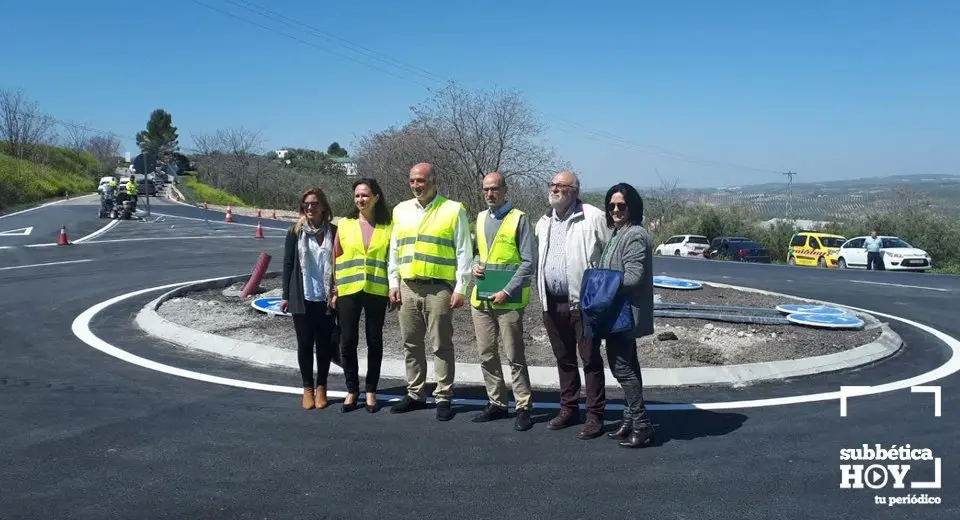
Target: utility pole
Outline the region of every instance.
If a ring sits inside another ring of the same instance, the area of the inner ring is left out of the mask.
[[[151,215],[150,200],[150,196],[149,181],[147,177],[147,159],[144,153],[144,161],[143,161],[145,173],[144,174],[144,186],[146,197],[146,216],[149,218]],[[156,173],[154,170],[154,175],[156,178]]]
[[[793,177],[797,173],[790,171],[792,172],[785,172],[784,175],[786,175],[788,179],[787,195],[786,212],[786,216],[787,220],[791,220],[792,216],[792,187]]]

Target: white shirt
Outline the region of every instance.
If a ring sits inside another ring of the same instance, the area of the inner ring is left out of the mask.
[[[308,245],[307,251],[301,253],[301,269],[303,276],[304,300],[318,302],[326,302],[325,282],[327,273],[326,268],[330,259],[332,244],[331,234],[329,228],[324,232],[323,245],[319,244],[315,237],[309,237],[306,241]]]
[[[472,277],[473,245],[469,225],[469,219],[465,209],[461,206],[454,231],[454,239],[457,265],[454,292],[464,295]],[[398,258],[397,253],[398,249],[395,231],[391,236],[388,263],[388,273],[389,285],[391,289],[399,288],[400,280]],[[426,214],[438,201],[439,195],[424,207],[417,199],[412,199],[420,222]]]

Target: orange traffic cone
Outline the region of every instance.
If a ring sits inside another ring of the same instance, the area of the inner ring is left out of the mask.
[[[225,222],[231,223],[233,222],[231,206],[229,204],[226,211]]]
[[[262,213],[261,209],[257,209],[257,217],[262,217]]]
[[[275,209],[272,213],[272,219],[276,220],[277,219],[277,215]]]
[[[70,245],[68,238],[66,233],[65,226],[62,226],[60,232],[58,241],[58,245]]]
[[[258,223],[255,234],[255,238],[258,239],[263,239],[264,237],[261,223],[258,220]]]

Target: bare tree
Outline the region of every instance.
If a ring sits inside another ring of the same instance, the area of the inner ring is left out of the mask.
[[[104,134],[92,137],[88,141],[85,148],[88,152],[96,158],[100,165],[101,172],[104,174],[112,174],[118,164],[117,159],[120,153],[120,140],[113,136]]]
[[[362,137],[352,146],[356,150],[359,175],[376,178],[387,196],[389,203],[394,204],[411,197],[408,181],[409,170],[413,165],[424,161],[432,163],[435,167],[435,172],[440,190],[448,196],[458,198],[457,194],[451,193],[451,187],[456,187],[456,177],[457,165],[451,156],[442,152],[423,127],[410,123],[400,128],[393,127],[383,131]]]
[[[246,191],[250,185],[259,186],[259,177],[251,173],[250,166],[262,150],[263,140],[259,132],[240,127],[229,129],[219,129],[211,134],[198,134],[193,136],[194,150],[198,157],[198,166],[202,172],[203,180],[214,187],[220,189],[232,188],[233,192],[239,196],[239,191]],[[257,178],[251,180],[252,176]]]
[[[5,142],[7,152],[14,157],[27,158],[36,151],[38,145],[49,143],[55,134],[54,129],[55,121],[52,117],[41,112],[37,103],[28,99],[22,90],[14,91],[0,88],[0,141]]]
[[[347,197],[345,177],[332,175],[333,170],[322,152],[295,149],[290,151],[291,155],[282,160],[264,152],[264,140],[259,132],[242,128],[221,129],[208,134],[198,134],[193,137],[194,156],[200,181],[233,194],[245,202],[259,207],[288,208],[296,207],[299,194],[308,187],[320,186],[325,190],[335,211],[344,209],[335,206]],[[348,202],[352,204],[352,195]]]
[[[679,184],[679,179],[674,179],[670,181],[664,180],[657,171],[657,176],[660,181],[660,186],[645,193],[644,213],[645,225],[652,231],[669,225],[675,220],[683,215],[686,202]]]
[[[88,149],[90,138],[90,133],[85,126],[77,124],[63,124],[65,129],[64,142],[64,146],[75,151],[83,151]]]
[[[396,201],[411,197],[406,181],[409,167],[424,160],[435,165],[441,193],[464,203],[474,212],[483,207],[481,185],[483,176],[492,171],[502,172],[511,188],[511,197],[519,207],[534,206],[539,210],[546,196],[546,185],[552,175],[564,166],[551,148],[538,141],[543,130],[533,112],[515,92],[468,92],[452,83],[426,101],[412,108],[414,119],[406,125],[363,137],[354,147],[357,152],[359,174],[377,177],[388,196]]]

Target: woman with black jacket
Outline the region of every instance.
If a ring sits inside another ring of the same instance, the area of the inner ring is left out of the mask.
[[[326,389],[330,366],[339,346],[333,337],[337,324],[336,315],[331,306],[334,274],[333,255],[333,238],[338,230],[332,223],[332,212],[323,191],[318,188],[310,188],[301,195],[300,218],[289,230],[286,237],[283,267],[283,283],[281,309],[292,314],[298,345],[298,360],[304,391],[302,405],[303,409],[324,408],[328,406]],[[314,380],[313,363],[314,354],[317,362],[317,376]]]

